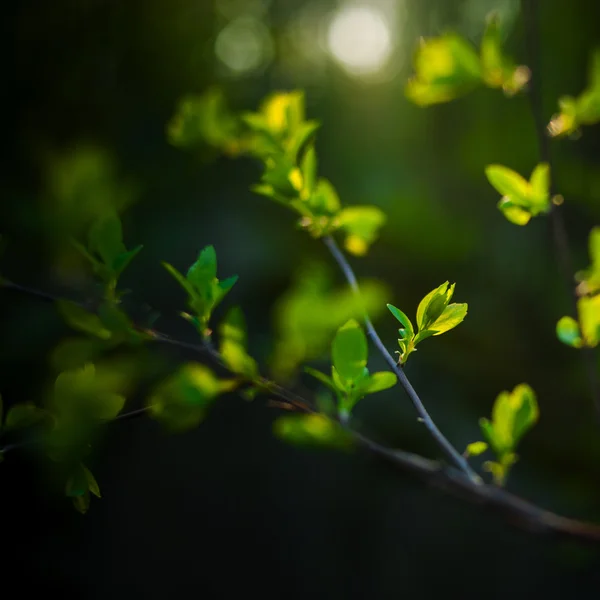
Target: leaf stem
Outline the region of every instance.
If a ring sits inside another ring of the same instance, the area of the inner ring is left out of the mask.
[[[412,475],[444,492],[450,493],[477,506],[497,514],[509,523],[533,534],[543,537],[559,539],[568,539],[596,545],[600,544],[600,526],[568,518],[549,512],[498,487],[476,483],[454,467],[444,465],[409,452],[389,448],[356,431],[352,430],[345,424],[340,424],[351,434],[358,445],[389,463],[400,471]],[[294,393],[264,378],[259,378],[256,383],[265,387],[276,397],[307,413],[315,412],[308,402]],[[155,332],[157,341],[184,348],[196,352],[207,353],[224,366],[224,362],[217,350],[204,344],[194,344],[174,339],[163,333]],[[53,296],[27,287],[13,284],[11,289],[53,302],[57,299]],[[141,417],[148,411],[145,407],[122,414],[112,421]],[[0,454],[39,442],[39,439],[8,445],[0,450]],[[356,279],[350,269],[351,276],[357,288]]]
[[[440,431],[426,409],[422,401],[410,382],[405,372],[386,348],[376,331],[366,312],[363,317],[367,332],[372,341],[388,364],[393,370],[417,411],[421,421],[448,459],[474,483],[481,484],[481,479],[469,465],[465,457],[460,454]],[[360,296],[360,291],[356,277],[344,254],[331,236],[327,236],[322,239],[342,271],[354,293]]]

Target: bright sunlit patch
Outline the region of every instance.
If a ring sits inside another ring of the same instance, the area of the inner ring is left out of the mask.
[[[227,25],[219,34],[215,42],[215,53],[218,59],[235,74],[246,74],[266,65],[272,57],[273,48],[270,33],[263,23],[253,17],[240,17]]]
[[[327,33],[327,44],[329,51],[337,62],[349,73],[357,76],[374,74],[382,70],[386,65],[393,49],[393,40],[388,19],[382,11],[374,6],[363,4],[349,4],[341,7],[333,16]]]

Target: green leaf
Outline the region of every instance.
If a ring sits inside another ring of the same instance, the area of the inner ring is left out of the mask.
[[[388,308],[395,318],[403,325],[403,329],[399,331],[406,333],[400,335],[404,338],[412,338],[414,335],[414,329],[412,323],[405,313],[391,304],[387,304]]]
[[[310,367],[304,367],[304,371],[308,374],[314,377],[320,381],[333,391],[337,391],[337,388],[332,378],[328,377],[327,375],[317,370]]]
[[[70,498],[83,496],[89,490],[89,483],[83,465],[78,464],[67,480],[65,488],[65,494]]]
[[[98,498],[101,498],[100,488],[94,476],[88,468],[82,465],[86,480],[89,491],[93,494]]]
[[[530,183],[519,174],[505,166],[495,164],[489,165],[485,168],[485,173],[491,185],[503,196],[507,196],[513,204],[527,208],[529,204],[528,199],[530,192]]]
[[[467,314],[468,306],[465,302],[458,304],[451,304],[447,306],[441,316],[433,323],[429,325],[429,329],[433,331],[435,335],[439,335],[452,329],[462,322]]]
[[[591,58],[588,85],[577,98],[566,96],[559,98],[559,104],[560,112],[552,117],[548,127],[549,134],[555,137],[573,134],[583,125],[591,125],[600,121],[600,49],[596,49]]]
[[[550,168],[548,163],[539,163],[534,169],[530,178],[530,196],[536,205],[540,205],[544,209],[548,201],[550,190]]]
[[[469,92],[481,83],[482,72],[479,58],[474,48],[463,38],[455,34],[449,33],[438,37],[422,41],[416,53],[414,63],[415,75],[408,83],[405,90],[406,96],[417,105],[424,106],[449,101]]]
[[[338,423],[321,414],[294,414],[281,416],[274,423],[274,432],[277,437],[293,445],[315,447],[331,447],[341,449],[348,449],[353,443],[351,435],[344,430]]]
[[[271,363],[272,371],[276,379],[283,380],[291,376],[299,365],[323,356],[330,346],[331,341],[340,325],[352,318],[361,319],[366,311],[373,319],[384,310],[387,292],[379,281],[360,281],[361,296],[357,296],[348,286],[332,287],[332,277],[328,266],[320,263],[307,263],[293,280],[290,288],[279,298],[274,311],[276,341]]]
[[[600,341],[600,294],[592,296],[587,296],[581,297],[578,301],[578,307],[579,317],[581,325],[582,335],[586,345],[590,347],[595,347]]]
[[[515,447],[525,433],[532,428],[539,418],[539,410],[535,394],[529,385],[525,384],[521,384],[515,387],[511,395],[511,401],[514,414],[512,429],[513,448]]]
[[[386,215],[382,210],[375,206],[354,206],[344,208],[335,219],[338,224],[346,233],[345,247],[350,253],[360,256],[365,255],[369,247],[377,238],[380,229],[386,221]]]
[[[159,384],[148,400],[151,416],[173,431],[185,431],[196,427],[205,417],[210,406],[219,395],[235,388],[239,384],[234,380],[222,380],[216,377],[212,371],[203,365],[193,363],[189,363],[182,367],[174,374]]]
[[[429,324],[435,322],[445,309],[453,293],[454,284],[448,288],[449,282],[447,281],[427,294],[421,301],[417,309],[417,323],[419,331],[428,329]]]
[[[576,348],[581,348],[583,345],[583,340],[580,333],[579,324],[571,316],[563,316],[558,322],[556,326],[556,333],[559,340],[569,346]]]
[[[57,310],[64,318],[68,325],[77,330],[97,337],[104,340],[110,339],[112,335],[111,331],[103,324],[100,318],[96,315],[87,311],[76,303],[66,300],[60,299],[56,301]]]
[[[188,280],[178,271],[173,266],[165,262],[161,263],[168,272],[174,277],[187,293],[191,296],[195,296],[196,292],[194,288]]]
[[[600,227],[594,227],[591,231],[589,237],[589,252],[591,264],[587,269],[581,271],[576,274],[576,279],[580,282],[577,289],[579,295],[583,296],[588,294],[592,295],[600,291]]]
[[[497,206],[505,216],[507,220],[514,224],[522,226],[526,225],[530,220],[532,215],[529,211],[515,204],[505,196],[499,202]]]
[[[534,391],[526,384],[518,384],[512,392],[504,391],[497,396],[493,406],[491,423],[486,419],[480,419],[480,425],[483,433],[502,463],[508,460],[514,453],[516,446],[522,437],[537,421],[539,417],[539,411]]]
[[[123,409],[125,402],[125,398],[122,393],[127,385],[128,376],[110,368],[96,368],[95,364],[89,363],[80,368],[64,371],[57,376],[51,398],[52,408],[60,415],[71,415],[75,417],[102,421],[114,419]]]
[[[337,192],[332,184],[326,178],[319,178],[315,188],[311,194],[306,198],[312,212],[316,215],[335,215],[340,209],[341,204]]]
[[[234,285],[238,280],[238,275],[234,275],[226,279],[218,282],[218,285],[221,291],[220,300],[227,293],[231,290]]]
[[[319,122],[310,120],[312,121],[306,121],[300,124],[295,132],[291,137],[287,143],[289,157],[295,162],[299,153],[306,144],[308,143],[320,126]]]
[[[24,403],[20,403],[13,406],[7,411],[5,423],[5,428],[13,430],[27,428],[36,424],[47,418],[48,413],[42,409],[29,402]]]
[[[488,449],[488,444],[479,440],[478,442],[469,443],[466,449],[465,454],[466,457],[473,457],[478,456],[484,453]]]
[[[484,83],[488,86],[494,88],[502,88],[506,95],[513,95],[522,90],[530,78],[530,72],[527,67],[514,65],[513,61],[503,53],[498,14],[493,14],[488,18],[486,27],[481,44],[481,61]]]
[[[200,95],[187,95],[179,103],[175,114],[167,126],[167,134],[170,144],[181,147],[189,147],[204,143],[221,149],[231,154],[235,154],[243,149],[243,142],[240,138],[240,122],[231,112],[228,107],[222,89],[212,87]]]
[[[397,378],[395,374],[391,372],[376,372],[368,377],[365,383],[361,384],[360,389],[361,394],[371,394],[391,388],[397,383]]]
[[[338,330],[332,344],[332,362],[340,376],[343,380],[350,381],[358,381],[363,375],[365,366],[367,362],[368,350],[366,337],[362,329],[356,320],[351,319]]]
[[[127,251],[118,255],[114,261],[112,267],[117,277],[124,271],[131,262],[136,255],[143,249],[143,245],[139,245],[130,251]]]
[[[203,293],[212,282],[216,279],[217,273],[217,261],[215,248],[211,245],[204,248],[200,253],[196,262],[192,264],[187,273],[187,279],[195,289]]]
[[[120,255],[127,252],[122,240],[122,227],[121,222],[117,214],[113,212],[96,220],[93,224],[89,232],[88,239],[88,249],[99,256],[107,267],[112,268],[115,262]]]

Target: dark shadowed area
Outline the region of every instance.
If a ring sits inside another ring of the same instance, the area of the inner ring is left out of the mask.
[[[160,263],[165,260],[184,272],[208,243],[217,249],[220,275],[240,275],[226,303],[241,305],[246,315],[251,354],[266,366],[273,350],[274,308],[303,266],[327,262],[335,285],[345,283],[323,244],[296,227],[293,213],[249,191],[260,175],[260,165],[248,158],[225,158],[209,150],[183,151],[169,144],[164,131],[181,97],[219,84],[234,109],[255,110],[265,95],[278,90],[305,89],[307,115],[322,122],[316,141],[320,173],[332,180],[345,204],[377,204],[389,218],[367,257],[349,257],[358,276],[386,283],[386,300],[413,313],[421,297],[444,281],[456,282],[455,301],[469,303],[469,315],[457,329],[422,344],[405,369],[439,427],[460,451],[481,437],[477,419],[489,415],[497,394],[526,381],[538,393],[540,423],[524,438],[507,486],[512,492],[567,516],[600,523],[600,431],[580,353],[555,339],[555,322],[570,311],[570,297],[559,270],[548,219],[541,216],[522,228],[509,223],[496,208],[499,197],[483,175],[486,164],[500,163],[528,176],[540,158],[526,94],[511,97],[483,87],[454,102],[423,108],[410,103],[403,94],[418,38],[453,30],[478,43],[488,11],[497,9],[505,22],[506,47],[519,63],[528,63],[519,1],[506,0],[4,0],[1,12],[4,134],[1,172],[0,232],[6,241],[0,272],[13,282],[78,300],[89,290],[79,270],[57,249],[64,232],[47,219],[60,194],[119,203],[127,246],[145,245],[123,277],[128,310],[143,317],[151,307],[161,312],[157,327],[185,341],[195,342],[195,331],[177,314],[186,307],[184,294]],[[273,436],[272,423],[282,412],[260,397],[252,403],[230,393],[220,398],[197,430],[171,435],[151,419],[128,420],[107,426],[88,460],[103,492],[84,517],[75,511],[57,483],[27,451],[14,451],[0,464],[3,590],[17,599],[42,594],[66,598],[262,598],[369,599],[458,597],[515,598],[588,598],[600,588],[600,552],[574,544],[543,541],[462,500],[428,488],[369,455],[292,447]],[[0,288],[0,392],[5,403],[39,401],[57,374],[48,359],[60,340],[73,335],[50,304]],[[558,97],[578,94],[586,84],[589,58],[600,37],[600,4],[595,0],[539,0],[539,56],[545,122],[556,112]],[[600,222],[600,125],[584,128],[582,138],[551,141],[554,175],[577,271],[588,266],[587,241],[590,228]],[[440,458],[400,386],[363,400],[355,413],[365,429],[390,446]],[[151,387],[182,360],[199,359],[179,348],[147,347],[144,376],[127,401],[141,407]],[[398,323],[382,311],[374,322],[389,349],[395,352]],[[303,376],[296,388],[310,397],[316,384]],[[383,370],[385,361],[372,350],[368,367]]]

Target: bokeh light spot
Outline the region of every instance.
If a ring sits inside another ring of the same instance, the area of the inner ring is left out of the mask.
[[[365,4],[348,4],[343,6],[333,15],[327,34],[327,44],[329,51],[335,60],[349,73],[357,76],[373,74],[379,72],[385,67],[393,49],[393,40],[389,24],[385,14],[376,7]]]
[[[264,66],[271,60],[273,52],[272,40],[268,29],[262,22],[252,17],[241,17],[231,22],[219,33],[215,42],[215,53],[217,57],[229,70],[238,75],[247,74]]]

